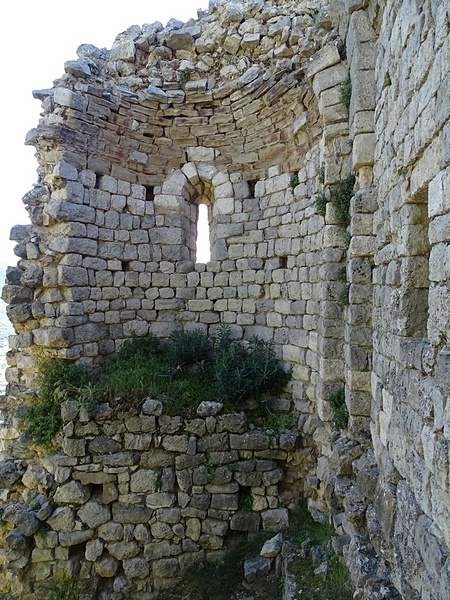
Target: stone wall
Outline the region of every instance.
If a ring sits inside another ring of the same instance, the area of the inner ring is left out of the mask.
[[[449,14],[444,2],[388,0],[271,3],[253,0],[246,3],[214,1],[195,21],[132,27],[118,37],[109,52],[83,44],[52,89],[34,92],[43,103],[43,118],[26,140],[36,147],[41,182],[24,197],[32,224],[13,228],[18,265],[9,271],[3,294],[16,334],[10,342],[6,413],[25,398],[35,383],[37,363],[41,357],[61,357],[93,367],[116,351],[127,337],[150,333],[166,338],[175,329],[200,328],[214,338],[219,323],[227,323],[239,340],[256,335],[273,342],[279,358],[293,366],[291,393],[300,434],[316,465],[299,483],[314,515],[330,515],[361,598],[450,598],[449,572],[447,399],[449,392],[448,190],[449,186]],[[197,205],[208,205],[212,260],[206,264],[195,262]],[[353,173],[357,182],[347,218],[341,216],[331,201],[337,184]],[[337,430],[328,399],[344,388],[349,427]],[[14,456],[21,452],[14,417],[3,434],[5,450]],[[351,84],[349,107],[342,92]]]
[[[259,531],[282,531],[288,527],[288,511],[284,506],[296,500],[300,490],[297,484],[309,467],[308,452],[299,448],[300,434],[286,430],[279,433],[256,428],[249,423],[244,413],[222,413],[223,404],[214,402],[200,402],[195,418],[185,419],[164,415],[162,402],[147,398],[140,407],[124,413],[102,404],[93,416],[76,401],[67,401],[61,406],[64,425],[60,454],[45,457],[38,466],[29,464],[25,471],[21,461],[3,461],[0,471],[0,486],[8,485],[11,501],[1,517],[8,524],[6,565],[9,571],[25,573],[18,581],[6,576],[0,585],[0,593],[9,591],[21,599],[35,598],[36,584],[65,576],[78,578],[85,598],[132,597],[139,592],[143,598],[157,597],[157,592],[174,586],[183,572],[202,560],[217,560],[222,554],[225,541],[233,535]]]

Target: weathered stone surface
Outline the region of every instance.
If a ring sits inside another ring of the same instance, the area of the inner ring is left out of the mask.
[[[0,461],[0,488],[11,488],[17,480],[18,481],[23,474],[23,470],[18,463],[8,459]]]
[[[13,523],[21,534],[27,537],[33,536],[38,530],[40,526],[40,522],[34,512],[30,510],[27,510],[25,506],[21,504],[12,504],[7,506],[3,512],[2,517],[4,521]]]
[[[152,516],[153,510],[147,507],[134,505],[130,506],[114,503],[112,507],[112,512],[114,521],[125,524],[130,523],[134,524],[143,523],[147,523]]]
[[[287,529],[289,525],[289,515],[287,509],[272,509],[262,513],[262,522],[264,530],[269,531],[278,531]]]
[[[78,512],[78,517],[89,527],[93,529],[98,527],[102,524],[110,520],[111,516],[111,513],[109,509],[96,501],[88,501],[83,506]]]
[[[64,548],[65,547],[77,546],[93,538],[95,534],[94,530],[89,529],[81,531],[63,532],[65,531],[60,532],[58,536],[60,545]]]
[[[54,500],[56,503],[67,504],[83,504],[87,502],[90,498],[90,494],[89,490],[78,482],[74,481],[71,481],[58,488],[54,496]]]

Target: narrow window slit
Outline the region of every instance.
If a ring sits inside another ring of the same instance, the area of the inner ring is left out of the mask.
[[[201,263],[205,263],[211,261],[210,234],[210,230],[208,212],[208,207],[204,204],[200,204],[198,207],[196,249],[196,262]]]

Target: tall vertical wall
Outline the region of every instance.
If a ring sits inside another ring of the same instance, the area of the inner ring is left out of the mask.
[[[448,191],[449,187],[449,11],[443,2],[362,1],[273,3],[255,0],[246,4],[216,2],[194,22],[132,27],[118,37],[109,53],[85,44],[52,89],[34,92],[43,102],[43,119],[26,140],[37,148],[41,182],[24,198],[32,224],[13,228],[20,263],[9,272],[3,294],[17,334],[11,341],[8,406],[13,406],[33,386],[37,363],[44,356],[63,357],[93,366],[116,351],[126,337],[151,333],[166,338],[173,329],[199,327],[214,336],[220,323],[229,324],[236,337],[246,339],[255,334],[273,342],[279,357],[293,366],[292,398],[304,446],[310,448],[316,466],[302,484],[313,513],[331,515],[361,598],[449,598],[448,461],[447,400],[449,389]],[[195,232],[198,204],[208,205],[212,258],[206,265],[195,261]],[[335,185],[352,173],[357,177],[348,223],[340,218],[330,200]],[[347,429],[336,430],[328,399],[343,388],[349,416]],[[342,89],[350,77],[352,93],[349,108],[343,102]],[[4,446],[13,454],[16,431],[11,426]]]

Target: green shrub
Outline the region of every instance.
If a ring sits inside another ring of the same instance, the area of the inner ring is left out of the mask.
[[[334,393],[328,398],[328,402],[332,410],[335,425],[341,429],[347,428],[348,424],[348,420],[349,416],[345,401],[345,390],[343,387]]]
[[[59,579],[55,579],[45,584],[40,584],[37,588],[43,591],[49,593],[52,600],[78,600],[80,592],[78,585],[77,578],[65,576]]]
[[[341,282],[346,283],[347,281],[347,276],[346,267],[343,267],[339,269],[337,276],[337,280]]]
[[[287,535],[290,540],[298,551],[296,559],[290,563],[289,570],[295,577],[299,593],[304,600],[349,600],[353,599],[353,590],[348,571],[342,559],[331,550],[331,539],[335,533],[332,525],[325,521],[314,521],[307,508],[306,503],[303,503],[290,512],[290,525]],[[326,574],[315,574],[316,565],[309,554],[305,552],[301,545],[307,542],[307,546],[321,546],[327,555],[328,569]]]
[[[322,165],[319,170],[318,175],[318,180],[321,185],[323,185],[325,182],[325,167],[326,166]]]
[[[46,447],[50,446],[53,438],[63,425],[60,414],[60,407],[62,402],[70,398],[77,399],[81,389],[88,384],[88,375],[85,369],[62,359],[43,361],[39,368],[38,381],[39,391],[30,404],[20,407],[18,411],[18,416],[23,426],[28,430],[31,440],[38,445]]]
[[[209,338],[202,332],[198,330],[192,331],[176,331],[171,334],[167,349],[167,354],[170,362],[175,366],[180,366],[198,363],[204,360],[210,360],[211,356],[212,344]]]
[[[61,402],[70,398],[76,400],[90,412],[102,401],[108,401],[123,410],[140,402],[149,395],[162,400],[169,414],[188,414],[203,400],[219,399],[227,402],[231,409],[235,401],[259,398],[262,394],[279,392],[292,376],[283,369],[275,357],[270,344],[256,338],[250,340],[247,351],[242,344],[231,339],[229,327],[222,327],[216,346],[202,333],[198,331],[173,333],[166,346],[152,336],[130,339],[125,342],[115,358],[106,362],[94,380],[89,378],[86,370],[64,360],[49,361],[42,364],[39,377],[40,388],[35,400],[19,410],[19,416],[34,442],[49,447],[54,436],[62,427],[60,412]]]
[[[350,221],[350,202],[353,195],[355,183],[355,176],[350,175],[331,188],[330,199],[335,209],[337,219],[340,224],[348,225]]]
[[[211,363],[201,362],[200,367],[200,373],[203,380],[212,382],[216,392],[216,397],[220,400],[236,406],[238,402],[249,399],[258,399],[265,394],[274,394],[280,392],[291,378],[291,372],[284,370],[280,363],[276,358],[271,344],[254,336],[250,341],[246,350],[239,341],[231,339],[231,333],[229,327],[222,327],[219,332],[218,340],[214,348],[215,354],[215,360]]]
[[[347,57],[346,42],[345,40],[339,40],[336,46],[341,60],[346,60]]]
[[[338,303],[343,306],[347,306],[349,303],[349,301],[350,285],[348,283],[343,286],[343,287],[338,297]]]
[[[291,175],[290,181],[290,185],[291,189],[295,189],[299,184],[299,178],[298,173]]]
[[[328,201],[328,199],[325,194],[319,194],[316,199],[315,206],[316,204],[316,209],[319,215],[323,217],[325,217],[326,213],[326,208]]]

